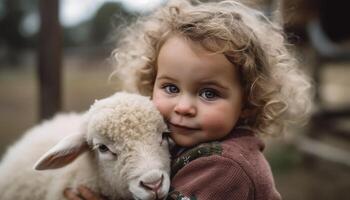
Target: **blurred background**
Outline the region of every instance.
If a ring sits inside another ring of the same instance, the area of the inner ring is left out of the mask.
[[[117,79],[107,79],[113,70],[110,56],[118,36],[116,29],[125,27],[138,16],[147,14],[167,0],[49,0],[0,0],[0,158],[5,152],[7,147],[22,135],[27,129],[58,112],[80,112],[86,110],[93,101],[107,96],[120,89]],[[315,86],[314,109],[309,123],[301,128],[291,129],[288,134],[278,138],[267,139],[267,148],[265,153],[271,165],[277,187],[285,200],[314,200],[349,199],[350,195],[350,45],[350,33],[348,3],[344,0],[244,0],[247,4],[261,10],[273,20],[281,20],[292,51],[300,62],[301,67],[312,79]]]

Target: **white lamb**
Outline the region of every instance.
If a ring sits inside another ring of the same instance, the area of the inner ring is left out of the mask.
[[[35,127],[27,132],[22,139],[12,146],[5,155],[0,164],[0,200],[26,200],[30,199],[41,200],[63,200],[63,190],[68,187],[75,188],[80,185],[85,185],[97,192],[102,194],[110,199],[140,199],[144,200],[164,198],[168,192],[170,183],[169,177],[170,161],[167,142],[163,139],[162,134],[167,128],[160,114],[149,99],[139,95],[120,92],[110,97],[95,102],[85,114],[60,114],[53,119]],[[38,170],[62,168],[56,170],[34,171],[33,166]]]

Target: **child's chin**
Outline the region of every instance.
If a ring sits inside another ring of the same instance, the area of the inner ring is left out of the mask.
[[[172,133],[171,136],[172,140],[176,143],[176,145],[183,147],[191,147],[195,146],[200,142],[193,141],[193,139],[188,137],[185,137],[185,136],[174,133]]]

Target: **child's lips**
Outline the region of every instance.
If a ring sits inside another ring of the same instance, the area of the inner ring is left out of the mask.
[[[169,123],[169,127],[172,133],[173,132],[181,132],[186,131],[184,132],[191,131],[197,131],[201,129],[199,128],[195,128],[187,126],[176,124],[170,123],[169,121],[168,125]]]

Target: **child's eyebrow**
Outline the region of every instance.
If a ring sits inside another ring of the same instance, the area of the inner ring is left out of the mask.
[[[161,75],[155,78],[158,80],[166,80],[177,81],[175,79],[165,75]]]
[[[218,81],[214,80],[204,80],[206,81],[201,81],[200,84],[203,85],[215,86],[220,88],[223,89],[227,90],[229,88],[225,86]]]

